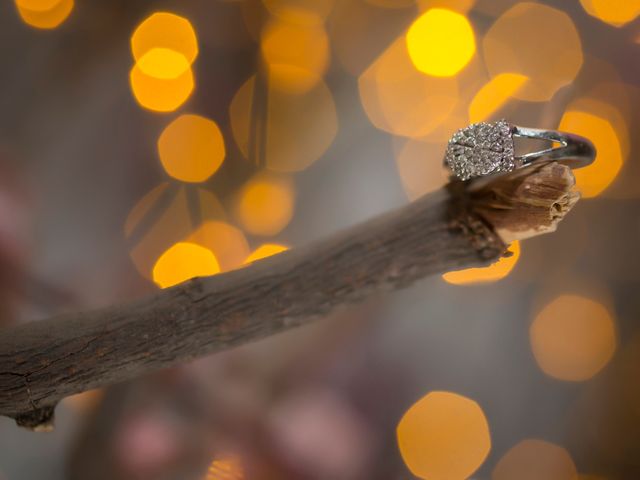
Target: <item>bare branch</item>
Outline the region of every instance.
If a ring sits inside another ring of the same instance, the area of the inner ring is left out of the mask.
[[[65,396],[131,379],[142,374],[188,361],[201,356],[260,339],[312,321],[339,307],[363,300],[371,295],[402,288],[423,277],[461,268],[486,265],[498,259],[505,251],[508,242],[552,231],[578,198],[572,191],[573,176],[568,168],[557,164],[548,164],[542,167],[496,178],[491,183],[471,188],[466,184],[456,183],[406,206],[351,228],[324,240],[271,257],[242,269],[210,277],[194,279],[132,303],[53,318],[4,330],[0,337],[0,414],[15,418],[19,425],[42,430],[51,422],[55,405]]]

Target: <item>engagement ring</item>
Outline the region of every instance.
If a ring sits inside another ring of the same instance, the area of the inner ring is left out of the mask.
[[[449,141],[444,161],[444,163],[461,181],[489,175],[507,172],[539,162],[557,161],[573,168],[580,168],[593,163],[596,152],[592,143],[586,138],[573,134],[550,130],[520,127],[510,124],[504,120],[490,123],[483,122],[473,124],[457,131]],[[537,151],[516,155],[514,147],[514,137],[520,137],[543,140],[559,143],[560,145]]]

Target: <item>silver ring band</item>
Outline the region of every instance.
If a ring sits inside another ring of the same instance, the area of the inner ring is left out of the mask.
[[[596,152],[595,148],[589,140],[578,135],[558,131],[521,127],[510,124],[504,120],[490,123],[484,122],[473,124],[456,132],[449,141],[445,156],[444,163],[457,178],[466,180],[510,171],[537,163],[557,161],[574,168],[580,168],[591,164],[595,158]],[[520,155],[515,155],[514,136],[559,143],[561,145]]]

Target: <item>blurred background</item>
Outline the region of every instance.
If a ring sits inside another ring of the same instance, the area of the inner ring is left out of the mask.
[[[3,326],[134,299],[197,275],[214,275],[317,239],[432,192],[447,182],[440,165],[447,140],[455,130],[473,122],[503,118],[518,125],[566,130],[589,137],[599,150],[595,164],[575,172],[583,199],[554,233],[510,246],[514,255],[488,268],[460,271],[425,280],[398,294],[377,298],[311,326],[135,381],[65,399],[57,409],[55,432],[40,435],[18,429],[10,419],[0,418],[0,479],[377,479],[606,480],[640,478],[640,254],[640,166],[636,134],[640,101],[640,1],[636,0],[234,0],[135,1],[13,0],[0,3],[0,322]]]

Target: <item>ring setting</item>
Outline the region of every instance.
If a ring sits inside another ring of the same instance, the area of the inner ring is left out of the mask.
[[[593,144],[587,139],[574,134],[555,131],[521,127],[511,124],[504,120],[493,122],[483,122],[472,124],[455,132],[448,143],[444,163],[455,177],[463,181],[495,174],[506,173],[535,163],[554,161],[564,163],[573,168],[580,168],[593,162],[596,153]],[[561,144],[553,147],[516,156],[514,139],[519,137],[538,139]]]

